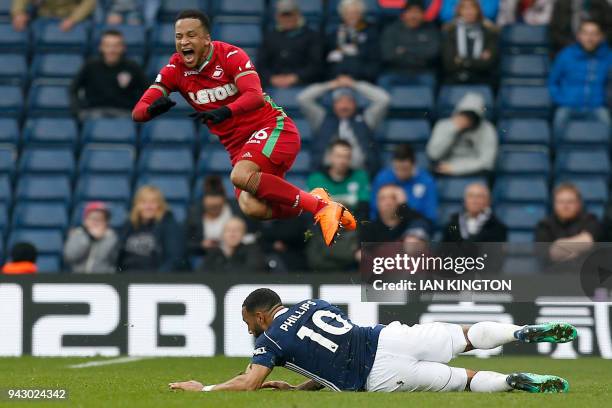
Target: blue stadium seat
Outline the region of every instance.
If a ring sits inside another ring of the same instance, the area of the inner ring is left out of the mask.
[[[164,117],[148,122],[143,125],[140,133],[141,139],[142,146],[155,145],[194,146],[197,139],[197,134],[194,121],[188,118],[162,118]]]
[[[608,200],[609,194],[608,182],[607,181],[608,177],[604,176],[567,176],[563,177],[559,177],[555,182],[555,186],[561,182],[568,182],[573,184],[581,191],[582,200],[588,204],[593,203],[605,204]]]
[[[248,1],[240,0],[215,0],[215,15],[219,17],[240,17],[244,16],[255,17],[262,17],[265,10],[264,0],[252,0]]]
[[[87,120],[84,124],[82,132],[82,143],[113,143],[128,144],[135,145],[137,137],[136,127],[133,121],[129,118],[108,118],[106,119],[101,119]]]
[[[54,230],[50,229],[38,229],[28,228],[26,229],[15,229],[11,232],[8,244],[9,248],[19,242],[29,242],[35,246],[39,254],[61,254],[63,247],[63,236],[62,231],[58,229]]]
[[[545,176],[533,176],[504,176],[496,178],[493,194],[494,199],[496,203],[534,203],[546,205],[549,199],[549,192],[547,180]]]
[[[189,175],[193,173],[194,165],[193,154],[191,148],[173,147],[149,147],[144,149],[141,153],[138,165],[139,173],[178,174]]]
[[[501,70],[502,78],[506,79],[509,78],[544,79],[548,76],[549,64],[548,56],[542,55],[527,54],[525,55],[503,55],[501,63]]]
[[[517,230],[508,231],[508,242],[515,244],[531,244],[534,240],[533,232],[529,232]],[[517,245],[517,247],[522,247],[525,245]]]
[[[35,148],[26,148],[22,153],[19,162],[19,169],[20,173],[55,174],[63,174],[71,176],[74,172],[75,168],[75,160],[73,151],[68,148]]]
[[[149,61],[146,67],[146,76],[152,81],[154,80],[159,72],[169,61],[172,55],[167,53],[163,53],[159,54],[155,54],[150,56]]]
[[[10,20],[12,4],[14,2],[11,0],[0,0],[0,20],[3,21],[8,21]]]
[[[173,215],[175,219],[179,224],[183,224],[185,221],[187,217],[187,206],[185,203],[181,202],[169,202],[168,205],[169,203],[170,210]]]
[[[578,146],[589,145],[592,147],[598,146],[607,150],[610,143],[610,127],[603,123],[597,121],[579,120],[571,120],[560,134],[556,134],[557,139],[556,141],[559,145],[564,146],[570,145],[580,147]]]
[[[20,142],[20,132],[19,125],[18,121],[14,118],[0,118],[0,144],[11,144],[15,146]]]
[[[134,168],[135,152],[131,146],[117,145],[89,145],[84,148],[81,154],[79,162],[79,170],[81,174],[87,173],[102,174],[119,174],[128,175],[132,174]]]
[[[507,119],[499,121],[497,129],[502,144],[531,144],[549,146],[551,139],[551,133],[549,125],[547,121],[543,119]]]
[[[24,141],[29,147],[33,144],[44,145],[55,144],[53,145],[76,146],[78,139],[78,135],[77,124],[75,120],[70,118],[35,118],[27,121],[24,130]]]
[[[438,193],[441,201],[458,203],[463,202],[464,192],[465,188],[470,184],[477,182],[486,184],[486,180],[481,177],[445,177],[437,179]]]
[[[87,174],[79,177],[75,191],[75,198],[79,201],[99,201],[120,202],[127,203],[131,197],[131,185],[129,176],[115,175],[103,175]]]
[[[429,122],[424,119],[391,119],[386,121],[381,140],[384,143],[391,143],[395,144],[400,143],[408,143],[412,145],[425,145],[429,139],[431,132],[431,128]]]
[[[515,86],[510,85],[506,86],[502,86],[498,96],[498,115],[505,118],[512,117],[548,119],[550,117],[552,105],[548,88],[545,86]]]
[[[611,169],[609,156],[607,151],[599,149],[560,149],[557,153],[555,164],[555,170],[557,174],[568,175],[601,175],[609,178],[610,170]]]
[[[94,27],[91,48],[96,50],[99,45],[103,33],[109,29],[117,30],[123,34],[125,45],[126,45],[127,53],[130,58],[134,56],[143,56],[147,50],[146,28],[141,25],[124,24],[120,25],[105,25]]]
[[[501,174],[524,174],[549,175],[551,166],[548,149],[540,147],[515,147],[505,146],[501,148],[497,158],[497,171]]]
[[[144,185],[152,185],[160,189],[167,201],[176,202],[188,203],[191,197],[190,179],[186,176],[176,175],[148,175],[144,174],[138,179],[137,188]]]
[[[196,177],[192,190],[192,200],[196,201],[201,199],[203,195],[203,183],[206,175],[202,175],[197,177]],[[221,175],[222,182],[227,198],[231,200],[235,199],[235,187],[233,186],[229,177],[229,173]]]
[[[69,177],[65,175],[41,175],[34,174],[30,175],[23,175],[19,177],[16,190],[16,199],[20,201],[43,201],[47,202],[54,201],[59,201],[69,204],[71,199],[71,186]]]
[[[438,96],[437,108],[438,116],[442,118],[450,116],[454,110],[457,104],[468,92],[472,92],[481,94],[485,100],[486,117],[493,118],[493,93],[491,88],[487,85],[443,85]]]
[[[111,227],[118,229],[122,227],[128,218],[128,210],[126,203],[120,202],[106,202],[105,204],[109,210],[111,214],[110,222],[109,223]],[[74,207],[71,218],[71,226],[77,226],[82,224],[83,215],[84,209],[88,202],[86,201],[81,201]]]
[[[174,22],[176,17],[180,11],[190,9],[196,9],[201,10],[207,12],[209,11],[209,0],[161,0],[161,3],[158,15],[158,20],[165,22]]]
[[[37,267],[37,273],[61,273],[61,256],[57,254],[53,255],[49,254],[42,255],[38,255],[36,263]]]
[[[603,219],[604,214],[605,210],[605,205],[600,203],[586,203],[585,208],[586,211],[596,216],[597,219],[599,220]]]
[[[154,26],[152,32],[150,42],[151,47],[159,53],[168,53],[169,50],[175,49],[175,30],[174,23],[167,23],[163,24],[158,24]]]
[[[257,47],[260,45],[262,38],[262,34],[261,25],[254,23],[232,23],[227,22],[223,23],[217,23],[213,26],[212,33],[213,38],[236,45],[240,47]],[[242,1],[242,3],[247,4],[252,3]]]
[[[456,203],[440,203],[438,209],[438,214],[437,223],[439,227],[444,228],[450,221],[451,216],[456,213],[460,213],[463,209],[463,204],[455,202]]]
[[[548,25],[542,25],[514,24],[503,27],[501,35],[501,45],[508,51],[514,53],[530,53],[547,54],[548,50],[549,42]]]
[[[12,191],[10,179],[8,175],[4,175],[0,174],[0,202],[6,203],[10,203],[12,199]]]
[[[58,20],[52,20],[38,19],[32,24],[33,32],[33,41],[35,52],[54,52],[59,51],[77,53],[85,53],[89,44],[89,32],[90,24],[87,22],[80,23],[74,26],[72,30],[64,32],[60,29]]]
[[[505,204],[503,203],[495,206],[495,212],[499,219],[511,230],[518,230],[527,231],[532,230],[540,220],[544,219],[547,215],[546,205],[530,204]]]
[[[171,99],[176,102],[176,105],[172,107],[172,109],[163,115],[167,118],[171,118],[175,117],[184,119],[187,116],[195,111],[193,107],[178,93],[172,93],[170,96]]]
[[[307,120],[303,119],[294,119],[294,122],[299,132],[301,141],[303,146],[307,146],[308,144],[312,142],[313,138],[312,130]]]
[[[0,83],[11,85],[23,86],[27,80],[28,71],[26,59],[26,55],[14,53],[16,54],[2,54],[3,63],[0,66]]]
[[[14,30],[11,23],[0,23],[0,53],[18,53],[26,55],[29,53],[30,41],[29,34],[27,30],[20,32]]]
[[[390,91],[391,100],[390,107],[390,116],[395,117],[422,117],[432,112],[434,105],[434,96],[432,87],[424,85],[410,85],[408,86],[394,86]]]
[[[502,268],[502,274],[507,275],[524,275],[537,274],[541,272],[541,265],[539,264],[537,259],[532,256],[510,256],[505,258]]]
[[[6,230],[7,232],[8,222],[9,224],[8,217],[8,207],[7,203],[3,202],[0,199],[0,236],[1,238]],[[0,247],[0,253],[2,249]],[[1,242],[0,245],[1,247]]]
[[[286,179],[287,181],[300,189],[306,191],[308,191],[307,184],[307,177],[304,175],[299,175],[295,174],[291,171],[287,174]]]
[[[302,150],[297,156],[290,170],[290,174],[309,174],[312,170],[310,153],[306,151]]]
[[[33,78],[73,78],[78,72],[82,66],[84,61],[83,57],[81,55],[73,54],[39,54],[35,55],[31,67],[30,73]]]
[[[0,95],[3,95],[0,99],[0,117],[4,117],[19,118],[23,112],[24,104],[24,99],[22,90],[19,86],[13,85],[0,85]]]
[[[232,168],[228,153],[223,148],[207,148],[201,152],[199,161],[198,162],[197,170],[198,174],[210,173],[227,175],[231,172]]]
[[[62,203],[50,203],[29,202],[25,203],[17,203],[13,211],[12,224],[12,228],[46,228],[63,229],[68,226],[68,216],[66,206]]]
[[[282,108],[291,116],[301,116],[299,105],[297,99],[298,94],[303,90],[303,87],[295,87],[280,89],[282,88],[275,88],[271,87],[268,93],[272,99],[274,103]]]
[[[55,117],[59,116],[66,117],[71,116],[69,93],[67,86],[55,85],[33,84],[30,90],[28,101],[28,114],[31,116],[51,116]]]
[[[17,152],[14,145],[0,145],[0,175],[12,175],[15,169],[15,164],[17,156]]]
[[[323,5],[321,0],[297,0],[298,5],[302,14],[306,17],[322,17],[324,12]]]

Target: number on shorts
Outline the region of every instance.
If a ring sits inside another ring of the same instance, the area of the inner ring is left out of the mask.
[[[328,334],[339,336],[345,334],[352,329],[353,325],[339,315],[330,311],[320,310],[314,313],[311,319],[316,326]],[[306,337],[324,347],[334,353],[338,350],[338,346],[335,342],[305,326],[301,326],[296,335],[302,340]],[[329,317],[337,321],[343,325],[340,327],[333,326],[323,321],[322,317]]]

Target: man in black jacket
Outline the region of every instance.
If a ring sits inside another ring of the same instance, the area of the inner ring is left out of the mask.
[[[116,30],[107,30],[102,35],[100,45],[100,56],[91,59],[85,63],[73,81],[70,89],[72,108],[74,112],[81,120],[104,117],[130,117],[132,109],[148,85],[145,74],[139,65],[125,57],[125,46],[122,34]]]
[[[284,88],[311,83],[318,79],[319,69],[322,64],[322,50],[320,36],[305,24],[296,0],[279,0],[276,4],[276,27],[271,31],[265,34],[258,52],[258,67],[265,85],[269,85],[279,88]]]

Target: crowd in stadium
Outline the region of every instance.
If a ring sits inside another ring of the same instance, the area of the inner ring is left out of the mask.
[[[209,273],[241,271],[348,271],[357,269],[361,242],[428,242],[432,240],[488,242],[591,242],[612,240],[612,204],[608,203],[610,175],[610,116],[612,76],[612,0],[325,0],[218,1],[60,0],[37,1],[13,0],[0,9],[0,88],[5,96],[0,104],[0,261],[6,261],[3,273],[55,272],[62,270],[83,273],[204,271]],[[229,164],[215,137],[186,117],[191,108],[183,101],[165,115],[138,128],[131,120],[132,108],[174,49],[173,14],[189,5],[211,13],[214,39],[244,46],[258,70],[265,91],[295,119],[303,137],[302,152],[287,177],[302,188],[324,187],[357,216],[361,224],[356,232],[343,232],[334,246],[328,249],[309,218],[255,222],[240,215],[229,179]]]

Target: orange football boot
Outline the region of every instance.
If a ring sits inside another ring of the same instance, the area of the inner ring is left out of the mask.
[[[349,231],[355,230],[357,225],[355,218],[350,211],[340,204],[339,204],[344,210],[342,213],[340,220],[342,227]],[[331,198],[328,192],[324,188],[318,187],[313,189],[310,193],[315,196],[322,200],[323,202],[328,203],[332,202]]]

